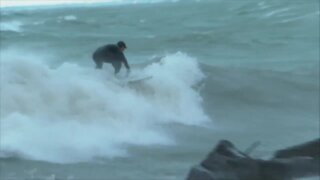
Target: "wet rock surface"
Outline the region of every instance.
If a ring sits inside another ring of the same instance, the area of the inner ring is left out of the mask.
[[[229,141],[225,140],[221,140],[216,146],[200,164],[193,167],[188,174],[187,180],[290,180],[303,177],[319,176],[320,166],[319,158],[320,152],[320,139],[316,139],[308,142],[284,149],[275,152],[274,157],[268,160],[256,159],[239,150]]]

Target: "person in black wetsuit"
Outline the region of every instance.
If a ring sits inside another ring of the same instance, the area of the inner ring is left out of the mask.
[[[98,48],[93,54],[93,59],[96,65],[96,69],[102,69],[103,63],[111,63],[115,71],[114,70],[115,75],[119,72],[121,68],[121,65],[123,62],[127,70],[127,75],[129,74],[130,70],[130,66],[129,66],[126,58],[123,53],[126,48],[127,48],[126,44],[122,41],[120,41],[116,44],[109,44]]]

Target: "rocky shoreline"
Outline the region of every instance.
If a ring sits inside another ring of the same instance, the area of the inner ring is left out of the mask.
[[[315,139],[315,140],[276,151],[271,159],[266,160],[251,158],[247,152],[243,152],[239,150],[229,141],[225,140],[221,140],[216,146],[200,164],[193,167],[191,169],[186,180],[292,180],[297,178],[310,177],[316,177],[320,175],[320,139]]]

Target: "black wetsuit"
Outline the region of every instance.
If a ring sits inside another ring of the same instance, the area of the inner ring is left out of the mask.
[[[124,64],[128,71],[130,68],[126,59],[123,53],[118,46],[113,44],[108,44],[110,45],[106,45],[99,48],[93,53],[93,59],[96,65],[97,70],[98,69],[101,69],[103,65],[104,61],[106,63],[111,63],[115,70],[115,74],[116,74],[120,71],[121,67],[121,63],[125,63]]]

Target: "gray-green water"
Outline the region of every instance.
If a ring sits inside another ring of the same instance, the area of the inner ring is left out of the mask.
[[[315,0],[304,1],[298,0],[265,1],[251,0],[242,1],[228,0],[186,1],[113,5],[107,4],[45,8],[1,9],[1,139],[0,179],[49,179],[164,180],[184,179],[191,166],[200,162],[220,139],[230,139],[241,149],[245,149],[255,141],[262,143],[253,154],[254,157],[269,158],[274,150],[319,137],[319,2]],[[126,54],[134,75],[145,74],[154,76],[151,80],[134,86],[124,86],[112,76],[112,68],[106,64],[101,72],[95,71],[91,56],[93,51],[101,45],[116,42],[123,39],[128,45]]]

